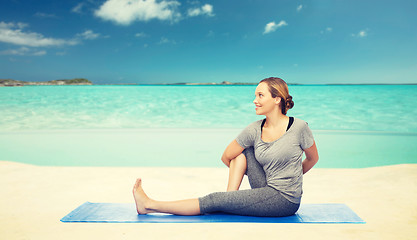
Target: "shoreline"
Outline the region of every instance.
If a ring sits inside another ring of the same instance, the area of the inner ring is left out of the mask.
[[[128,224],[118,223],[61,223],[60,219],[86,201],[95,202],[133,203],[131,189],[137,177],[142,177],[144,189],[150,197],[161,200],[175,200],[203,196],[211,192],[225,191],[228,172],[226,167],[220,168],[191,168],[119,167],[43,167],[0,160],[0,185],[3,194],[0,200],[0,239],[55,239],[58,234],[61,239],[91,238],[104,239],[182,239],[225,239],[238,238],[243,240],[258,238],[305,238],[305,233],[309,231],[309,240],[322,239],[324,235],[337,239],[415,239],[417,235],[417,203],[409,200],[417,198],[417,186],[415,182],[417,175],[417,164],[406,164],[358,169],[319,169],[314,168],[305,175],[304,180],[302,203],[345,203],[360,217],[365,220],[367,224],[317,224],[221,223],[177,224],[135,223]],[[250,188],[245,177],[241,189]]]
[[[211,129],[203,129],[159,128],[157,129],[88,129],[66,130],[20,131],[0,132],[0,159],[6,159],[17,162],[36,164],[42,166],[115,166],[176,167],[222,167],[221,156],[226,146],[243,130],[239,128]],[[312,130],[318,148],[320,159],[316,167],[321,168],[363,168],[375,166],[399,164],[417,164],[417,133],[352,132],[348,131],[328,131]],[[155,147],[162,150],[155,153]]]
[[[217,127],[213,128],[209,127],[205,128],[192,127],[188,128],[184,127],[168,127],[164,128],[160,127],[150,127],[144,128],[145,127],[140,127],[136,128],[58,128],[36,129],[22,129],[0,130],[0,134],[14,134],[29,133],[62,133],[85,132],[95,133],[100,132],[135,132],[142,131],[146,132],[157,131],[157,132],[164,131],[168,132],[187,131],[185,132],[194,131],[237,131],[239,132],[243,130],[243,127]],[[388,135],[411,136],[417,136],[417,132],[410,132],[390,131],[368,130],[343,130],[321,129],[313,129],[311,130],[320,134],[358,134],[381,135]]]

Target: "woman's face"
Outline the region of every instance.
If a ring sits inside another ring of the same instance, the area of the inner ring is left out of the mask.
[[[273,98],[269,90],[268,85],[267,83],[261,82],[257,87],[255,91],[255,100],[252,102],[255,104],[256,108],[256,114],[259,115],[265,115],[271,112],[276,109],[278,105],[279,107],[280,100],[281,99],[277,97]]]

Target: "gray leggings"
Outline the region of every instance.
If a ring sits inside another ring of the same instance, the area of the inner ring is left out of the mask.
[[[254,154],[254,150],[252,147],[244,150],[247,162],[247,168],[246,175],[247,175],[252,189],[227,192],[218,192],[212,193],[204,197],[199,198],[200,210],[201,214],[217,212],[222,212],[241,215],[256,216],[266,216],[277,217],[293,215],[299,208],[300,204],[293,203],[288,200],[277,190],[267,185],[265,173],[263,169],[255,158]]]

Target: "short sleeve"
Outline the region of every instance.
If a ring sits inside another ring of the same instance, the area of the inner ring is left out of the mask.
[[[308,125],[307,122],[304,122],[304,125],[302,129],[301,128],[300,141],[300,145],[303,150],[310,148],[313,145],[314,141],[313,135],[311,130]]]
[[[251,146],[254,146],[254,144],[256,137],[257,132],[256,128],[259,124],[258,122],[254,122],[246,127],[237,137],[236,140],[239,145],[244,148],[247,148]]]

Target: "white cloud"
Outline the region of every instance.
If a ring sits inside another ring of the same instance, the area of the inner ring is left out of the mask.
[[[363,37],[367,36],[367,32],[363,30],[359,32],[358,35],[359,37]]]
[[[101,36],[100,35],[99,33],[95,33],[91,30],[86,30],[85,32],[78,34],[75,36],[88,40],[92,40],[96,39]]]
[[[29,26],[28,24],[19,22],[17,23],[12,22],[8,23],[4,22],[0,22],[0,29],[7,28],[17,28],[21,29],[25,28]]]
[[[146,37],[150,36],[149,35],[143,32],[139,32],[141,33],[137,33],[136,32],[135,37],[141,38]]]
[[[163,37],[162,37],[160,41],[159,43],[158,41],[158,44],[162,44],[169,43],[169,40],[167,38]]]
[[[21,29],[25,28],[29,26],[28,24],[19,22],[16,26],[20,29]],[[11,23],[7,24],[11,27],[13,27],[13,23]]]
[[[164,37],[160,38],[162,39],[156,44],[176,44],[176,41],[174,40],[170,40]]]
[[[362,38],[367,36],[368,34],[368,30],[362,30],[360,31],[356,34],[352,34],[353,37],[357,37]]]
[[[191,9],[188,9],[188,16],[192,16],[191,17],[200,15],[201,11],[200,8],[195,8]]]
[[[197,5],[201,3],[197,0],[195,1],[191,1],[187,0],[187,3],[193,5]]]
[[[278,24],[274,22],[274,21],[267,24],[266,23],[265,29],[263,34],[268,34],[268,33],[276,31],[277,29],[281,27],[289,25],[283,20],[278,23]]]
[[[135,21],[148,21],[153,19],[166,20],[174,22],[180,20],[181,14],[176,10],[180,4],[178,1],[172,0],[165,0],[158,2],[155,0],[108,0],[95,11],[95,16],[106,20],[115,22],[117,24],[124,25],[128,25]]]
[[[72,8],[71,12],[77,13],[80,14],[82,13],[82,8],[84,7],[84,3],[80,3],[78,4],[74,7]]]
[[[328,27],[324,30],[320,31],[321,34],[328,33],[332,32],[333,30],[333,28],[329,27]]]
[[[213,11],[213,6],[209,4],[206,4],[199,8],[192,8],[188,9],[188,15],[189,17],[193,17],[201,15],[206,15],[212,17],[214,16]]]
[[[28,56],[41,56],[46,54],[46,52],[47,51],[43,50],[30,49],[26,47],[22,47],[18,49],[11,49],[3,51],[0,52],[0,55],[11,55]]]
[[[297,6],[297,10],[296,8],[297,12],[298,12],[302,10],[303,6],[304,5],[299,4],[301,5]]]
[[[13,44],[18,45],[34,47],[58,46],[67,45],[75,45],[79,43],[77,40],[68,40],[44,37],[42,34],[33,32],[23,31],[23,29],[29,25],[22,23],[10,23],[0,22],[0,42],[4,42]]]

